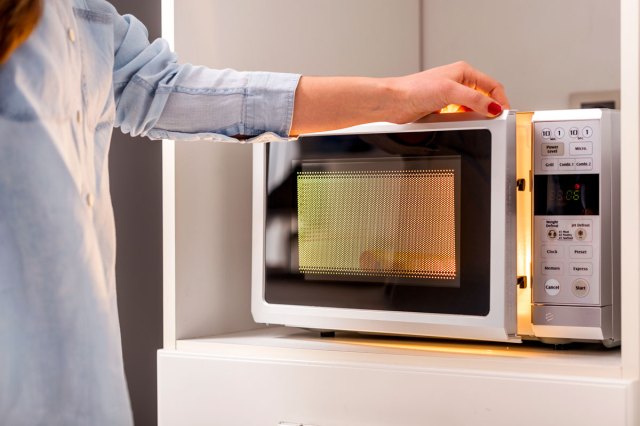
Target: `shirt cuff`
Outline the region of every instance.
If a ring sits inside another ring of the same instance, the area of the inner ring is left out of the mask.
[[[301,75],[297,74],[261,72],[247,73],[250,77],[247,87],[247,94],[243,121],[246,135],[257,135],[267,132],[271,132],[284,137],[288,136],[291,128],[293,115],[295,94]]]

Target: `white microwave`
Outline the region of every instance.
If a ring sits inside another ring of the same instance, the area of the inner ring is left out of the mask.
[[[620,232],[619,113],[611,110],[592,109],[518,113],[507,111],[492,120],[473,113],[432,115],[420,122],[403,125],[382,123],[302,136],[295,142],[254,145],[252,289],[252,314],[257,322],[329,331],[347,330],[361,332],[514,342],[529,338],[551,343],[579,341],[600,342],[609,347],[620,344]]]

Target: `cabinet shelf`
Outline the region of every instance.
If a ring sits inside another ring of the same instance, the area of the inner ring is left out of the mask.
[[[453,370],[467,374],[489,374],[512,377],[516,375],[541,376],[552,375],[556,378],[580,378],[616,380],[622,378],[621,349],[606,349],[599,345],[572,345],[565,349],[556,349],[552,346],[535,343],[509,344],[478,342],[468,342],[364,335],[355,333],[337,333],[335,337],[323,338],[316,332],[284,327],[267,328],[205,338],[178,340],[176,348],[179,352],[221,357],[235,357],[244,359],[277,361],[293,363],[310,363],[339,365],[366,365],[373,367],[396,369],[408,369]]]

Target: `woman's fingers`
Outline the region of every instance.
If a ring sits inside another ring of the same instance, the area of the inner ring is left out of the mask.
[[[477,90],[460,83],[453,82],[453,84],[448,85],[448,94],[446,98],[449,104],[454,104],[463,105],[481,114],[489,116],[495,116],[500,114],[504,107],[495,99],[484,94]]]
[[[504,108],[509,108],[510,106],[503,85],[491,77],[463,62],[460,63],[461,73],[459,82],[464,85],[480,92],[492,98]]]

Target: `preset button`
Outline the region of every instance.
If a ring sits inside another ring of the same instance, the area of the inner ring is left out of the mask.
[[[572,246],[571,248],[570,246],[569,257],[572,258],[582,258],[589,259],[593,257],[593,248],[590,246]]]

